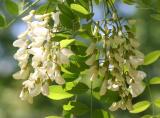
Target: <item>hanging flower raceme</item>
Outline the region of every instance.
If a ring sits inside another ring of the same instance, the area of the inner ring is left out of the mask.
[[[23,83],[23,87],[21,92],[20,97],[23,100],[27,100],[31,103],[33,97],[38,95],[41,93],[44,95],[48,95],[48,91],[49,85],[50,82],[54,81],[58,84],[63,84],[66,82],[65,81],[61,75],[61,70],[60,65],[69,63],[69,59],[67,58],[73,54],[71,50],[64,48],[60,48],[60,43],[53,40],[51,40],[53,34],[56,30],[56,28],[51,29],[49,26],[49,20],[52,18],[54,21],[54,27],[57,27],[59,23],[59,19],[57,19],[59,14],[58,12],[56,13],[49,13],[41,15],[36,15],[34,10],[29,13],[29,15],[24,17],[23,20],[27,25],[27,27],[26,31],[19,35],[17,40],[13,43],[14,46],[19,48],[14,57],[19,63],[20,71],[19,71],[12,76],[16,79],[26,79]]]
[[[108,48],[106,56],[107,56],[107,60],[112,67],[113,67],[112,70],[109,70],[108,74],[110,74],[110,78],[109,76],[108,79],[104,81],[105,83],[106,88],[109,90],[118,92],[121,99],[120,101],[114,102],[110,108],[112,111],[116,110],[119,108],[123,109],[124,110],[126,109],[131,110],[132,108],[132,98],[136,97],[142,93],[144,91],[145,87],[143,83],[143,79],[147,76],[146,75],[143,71],[136,70],[138,66],[143,64],[143,58],[144,58],[143,54],[139,51],[137,50],[138,46],[138,43],[133,38],[120,36],[117,34],[109,38],[103,40],[106,40],[106,44],[105,44]]]
[[[126,109],[131,110],[132,108],[132,100],[133,98],[138,96],[139,95],[144,91],[145,87],[143,80],[146,76],[146,75],[143,71],[137,70],[138,66],[142,65],[144,60],[144,55],[137,49],[139,45],[137,41],[133,37],[127,36],[122,35],[122,31],[118,32],[113,31],[113,32],[104,35],[97,30],[96,26],[92,35],[96,37],[95,32],[99,34],[98,36],[101,37],[102,40],[97,41],[97,42],[93,39],[86,51],[87,56],[89,56],[88,61],[87,59],[86,64],[90,66],[87,73],[88,77],[93,82],[96,78],[100,77],[104,78],[102,84],[100,88],[100,94],[101,96],[105,95],[108,90],[111,91],[118,93],[120,100],[118,101],[113,102],[113,103],[109,109],[113,111],[117,110],[119,108],[126,110]],[[97,49],[96,44],[102,44],[101,49]]]
[[[93,39],[86,51],[87,56],[89,56],[89,57],[85,63],[89,66],[91,67],[87,70],[88,72],[87,71],[88,74],[87,75],[90,80],[92,81],[98,78],[98,73],[99,69],[98,71],[98,66],[96,58],[97,54],[96,43],[97,42]],[[98,29],[96,25],[93,32],[93,38],[95,36],[98,31]]]

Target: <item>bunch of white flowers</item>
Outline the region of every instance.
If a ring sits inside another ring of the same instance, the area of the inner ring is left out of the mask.
[[[137,70],[138,66],[143,64],[144,59],[144,55],[137,49],[139,45],[137,41],[131,37],[123,37],[122,35],[122,31],[121,33],[117,33],[113,32],[112,34],[107,36],[103,36],[103,34],[100,34],[102,39],[103,44],[102,48],[103,54],[99,53],[102,52],[96,48],[96,42],[93,40],[90,44],[90,45],[86,51],[86,54],[90,56],[88,60],[87,59],[86,64],[90,66],[90,69],[88,69],[88,74],[90,79],[92,80],[98,78],[98,76],[100,76],[104,78],[100,91],[100,95],[105,95],[107,91],[107,90],[114,91],[118,93],[120,98],[121,98],[120,101],[115,102],[111,105],[110,110],[114,111],[120,108],[124,110],[127,109],[131,110],[132,108],[132,98],[136,97],[142,93],[144,91],[145,87],[143,80],[146,76],[146,74],[142,71]],[[94,32],[93,31],[93,36],[95,36],[96,37]],[[101,41],[101,40],[97,42],[97,44]],[[100,31],[95,31],[98,32]]]
[[[14,57],[19,63],[20,71],[19,71],[12,76],[16,79],[28,79],[23,82],[23,88],[21,92],[20,97],[22,100],[28,100],[31,104],[33,100],[33,97],[39,95],[41,92],[44,96],[49,94],[48,87],[49,89],[49,83],[53,81],[54,81],[58,84],[64,84],[65,82],[61,75],[61,67],[60,69],[61,64],[65,64],[69,63],[69,59],[67,58],[73,54],[72,51],[66,48],[61,48],[59,42],[52,40],[53,33],[58,29],[54,28],[57,27],[59,23],[59,14],[58,12],[54,13],[48,13],[41,15],[36,15],[34,10],[33,10],[28,14],[30,15],[25,16],[22,20],[27,23],[28,29],[27,27],[26,31],[19,35],[17,40],[13,43],[14,46],[19,48]],[[50,19],[54,20],[54,27],[52,30],[49,26],[49,21]]]
[[[145,89],[145,85],[143,84],[143,80],[146,76],[146,74],[142,71],[137,70],[137,68],[138,66],[143,64],[144,59],[144,55],[139,51],[137,49],[139,45],[138,42],[133,39],[129,37],[128,38],[124,38],[120,36],[115,36],[110,40],[108,40],[106,44],[110,49],[108,52],[108,59],[109,61],[113,66],[114,67],[112,71],[110,71],[112,78],[109,78],[108,83],[108,89],[113,91],[117,91],[118,92],[121,99],[120,101],[116,102],[114,102],[110,108],[110,110],[117,110],[118,108],[125,109],[123,110],[127,109],[131,110],[132,108],[132,98],[136,97],[141,94],[144,90]]]

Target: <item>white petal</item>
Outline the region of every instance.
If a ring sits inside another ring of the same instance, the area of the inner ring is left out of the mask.
[[[17,39],[19,40],[15,40],[13,43],[13,46],[15,47],[24,48],[22,47],[26,48],[25,47],[27,48],[27,44],[25,39]]]
[[[68,57],[72,56],[74,54],[70,49],[64,48],[62,49],[61,50],[62,54]]]
[[[49,93],[49,86],[47,82],[45,82],[41,89],[43,95],[47,96]]]
[[[57,84],[61,84],[60,85],[65,83],[64,77],[63,79],[59,71],[56,71],[55,74],[55,81]]]
[[[30,89],[29,87],[29,94],[34,97],[35,96],[39,95],[41,92],[41,85],[42,87],[41,83],[37,83],[39,84],[35,84],[35,87]]]
[[[24,91],[24,88],[21,92],[19,98],[20,96],[21,100],[26,100],[30,103],[33,103],[33,98],[29,95],[28,91]]]
[[[35,15],[35,19],[40,20],[42,20],[48,17],[50,14],[46,13],[48,14],[39,15]]]
[[[37,27],[33,29],[33,35],[36,36],[41,36],[45,38],[46,38],[49,33],[49,29],[42,27]]]
[[[69,61],[68,57],[64,55],[64,54],[60,52],[59,57],[60,55],[59,60],[60,58],[60,64],[68,64],[69,62]]]
[[[22,18],[23,21],[31,21],[33,16],[34,15],[30,14],[29,15]]]
[[[59,17],[60,12],[55,12],[57,13],[52,13],[52,18],[54,21],[54,27],[58,26],[59,22],[60,22]]]
[[[43,54],[43,50],[40,48],[32,48],[28,50],[28,54],[29,53],[35,56],[41,57]]]
[[[144,91],[145,87],[144,83],[143,83],[140,81],[133,83],[129,86],[130,93],[132,94],[132,97],[136,97],[142,93]]]
[[[34,86],[35,82],[31,80],[27,80],[23,82],[22,85],[26,88],[34,88]]]
[[[109,108],[110,111],[116,111],[120,106],[118,102],[113,102],[111,106]]]
[[[27,61],[29,57],[29,54],[28,54],[26,49],[25,48],[21,48],[19,49],[18,49],[14,56],[14,58],[20,61]]]
[[[25,70],[23,69],[19,71],[14,74],[13,73],[13,78],[16,79],[27,79],[29,75],[30,70],[29,72],[29,68],[25,68]]]

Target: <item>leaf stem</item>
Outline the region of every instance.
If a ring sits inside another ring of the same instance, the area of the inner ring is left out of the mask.
[[[91,79],[91,86],[90,90],[91,88],[90,92],[91,92],[90,105],[91,108],[90,111],[91,109],[90,114],[90,118],[92,118],[93,110],[93,81]]]
[[[5,28],[7,28],[11,25],[19,18],[27,11],[32,7],[37,4],[40,0],[37,0],[34,2],[25,9],[24,8],[23,12],[18,15],[15,19],[11,20]]]
[[[153,104],[153,97],[151,91],[150,85],[147,85],[148,91],[149,92],[150,100],[152,104],[152,115],[155,115],[155,108]]]

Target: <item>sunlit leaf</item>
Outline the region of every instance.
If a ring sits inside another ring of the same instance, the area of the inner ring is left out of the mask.
[[[65,89],[61,88],[63,87],[59,85],[52,85],[54,86],[50,86],[49,89],[49,93],[48,97],[51,99],[56,100],[60,100],[72,97],[73,95],[73,94],[66,92]]]
[[[18,15],[19,13],[19,9],[18,4],[17,4],[12,0],[5,0],[6,10],[7,8],[8,12],[14,15]]]
[[[151,79],[150,79],[149,83],[152,84],[160,84],[160,77],[155,77]]]
[[[73,11],[82,16],[86,16],[89,15],[89,12],[82,6],[78,4],[71,4],[70,6]]]
[[[160,98],[155,100],[154,101],[155,106],[159,107],[160,109]]]
[[[71,44],[76,40],[74,39],[67,39],[60,41],[60,47],[63,48],[64,48]]]
[[[0,27],[4,27],[6,25],[6,21],[4,16],[1,14],[0,15]]]
[[[152,104],[148,101],[143,101],[139,102],[133,105],[133,110],[130,111],[130,113],[139,113],[144,111],[149,108],[149,106]]]
[[[123,2],[129,5],[131,5],[135,3],[135,0],[123,0]]]
[[[75,107],[71,105],[71,103],[70,101],[67,105],[63,105],[63,109],[66,111],[69,111],[73,108]]]
[[[71,88],[75,87],[76,84],[73,82],[68,82],[65,84],[65,88],[67,91],[73,89]]]
[[[144,63],[144,65],[148,65],[153,63],[154,62],[159,58],[160,54],[160,50],[156,50],[158,51],[154,51],[145,56]]]
[[[102,118],[110,118],[110,114],[106,111],[102,110],[103,114],[104,117]]]

